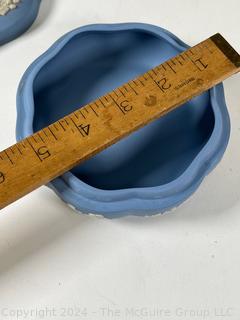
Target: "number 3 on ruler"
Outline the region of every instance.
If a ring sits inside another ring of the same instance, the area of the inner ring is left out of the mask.
[[[1,171],[0,174],[0,184],[1,184],[5,181],[5,177],[3,173]]]

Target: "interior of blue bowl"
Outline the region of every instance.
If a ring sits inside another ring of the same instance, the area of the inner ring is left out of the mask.
[[[35,109],[34,120],[34,132],[46,126],[113,89],[173,56],[179,53],[178,47],[171,44],[164,38],[143,30],[126,30],[109,32],[97,31],[80,33],[71,39],[58,54],[42,67],[35,79],[33,88]],[[209,93],[207,92],[158,120],[150,124],[78,166],[71,171],[78,178],[91,186],[102,189],[110,190],[141,187],[152,187],[161,185],[171,182],[183,173],[207,142],[214,127],[214,115],[210,99]]]

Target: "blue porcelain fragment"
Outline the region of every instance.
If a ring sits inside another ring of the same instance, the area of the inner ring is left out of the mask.
[[[179,205],[195,191],[203,179],[219,162],[227,146],[230,130],[230,123],[224,97],[223,85],[219,85],[186,103],[181,107],[136,132],[48,184],[63,200],[81,212],[97,214],[110,218],[132,215],[142,216],[165,212]],[[17,96],[17,140],[21,139],[44,127],[129,80],[185,50],[188,46],[173,34],[157,26],[138,23],[108,25],[88,25],[72,31],[61,38],[29,67],[20,83]]]
[[[0,46],[16,38],[26,31],[32,24],[36,18],[38,13],[41,0],[20,0],[20,2],[16,4],[16,9],[14,4],[14,0],[10,1],[12,2],[8,7],[14,6],[9,11],[4,14],[5,9],[5,4],[8,0],[0,0],[0,6],[2,1],[2,14],[5,15],[0,15]],[[1,5],[0,8],[1,10]]]

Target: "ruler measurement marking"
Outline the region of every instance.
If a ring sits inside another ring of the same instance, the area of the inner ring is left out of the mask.
[[[138,88],[138,86],[137,79],[135,79],[131,81],[134,83]]]
[[[165,68],[164,62],[161,66],[165,73],[166,70],[167,72],[166,66]]]
[[[161,92],[166,92],[164,90],[160,85],[151,75],[150,73],[149,75],[153,82],[157,87],[157,88],[161,90]]]
[[[83,138],[84,136],[84,135],[78,126],[72,118],[70,116],[70,119],[75,127],[76,127],[77,131],[82,135]]]
[[[20,143],[19,145],[17,144],[16,143],[16,147],[20,154],[23,155],[22,151],[21,151],[20,147]]]
[[[193,55],[194,55],[193,50],[191,48],[187,51],[189,52]]]
[[[107,101],[105,102],[109,102],[109,101],[106,95],[103,96],[103,98]]]
[[[57,127],[57,123],[53,123],[53,125],[56,131],[59,131],[59,128]]]
[[[189,55],[187,50],[185,53],[185,56],[189,59],[187,60],[191,60],[192,61],[191,57]]]
[[[161,76],[161,77],[165,77],[166,73],[167,73],[167,69],[163,66],[161,67],[160,65],[159,70],[159,72]]]
[[[45,127],[42,131],[47,138],[48,136],[48,135],[45,130]]]
[[[151,79],[154,79],[155,74],[154,73],[152,69],[149,70],[147,73],[151,77]],[[152,71],[153,75],[151,74]],[[154,75],[154,76],[153,75]]]
[[[126,97],[125,92],[124,94],[123,90],[120,89],[122,88],[118,88],[119,91],[123,97]],[[100,100],[101,102],[101,99]]]
[[[191,49],[195,56],[199,56],[197,55],[202,54],[202,49],[198,47],[192,47]]]
[[[205,49],[207,49],[207,50],[211,55],[213,53],[206,44],[202,43],[202,47]]]
[[[84,119],[86,119],[85,115],[82,113],[82,110],[79,110],[79,112]]]
[[[37,143],[38,142],[34,135],[32,135],[32,137],[35,143]]]
[[[196,69],[201,70],[203,69],[200,69],[200,67],[201,66],[201,68],[205,68],[208,66],[204,64],[201,59],[203,58],[199,58],[195,60],[192,60],[192,59],[189,55],[187,51],[186,50],[185,54],[195,67]],[[200,66],[198,65],[197,64],[198,61],[200,65]]]
[[[147,78],[146,73],[141,76],[143,77],[145,81],[148,81],[148,76]]]
[[[116,105],[117,107],[121,112],[122,113],[125,115],[126,114],[119,104],[117,102],[112,96],[110,93],[109,95],[112,99],[114,103],[115,107]]]
[[[208,46],[209,45],[205,44],[206,49],[210,52],[211,55],[213,52]]]
[[[166,62],[166,63],[171,70],[176,74],[176,73],[175,69],[171,66],[169,62]]]
[[[97,113],[91,104],[89,106],[90,108],[97,117],[99,117],[98,113]]]
[[[69,123],[66,117],[62,119],[64,120],[62,121],[65,121],[66,125],[69,126]]]
[[[97,101],[94,102],[94,103],[97,108],[99,109],[100,108],[98,104],[97,105]]]
[[[101,99],[100,97],[99,100],[103,107],[106,108],[106,106],[102,100]]]
[[[144,88],[145,86],[145,85],[143,81],[142,82],[141,78],[139,78],[139,81]]]
[[[155,80],[151,74],[149,70],[147,73],[147,74],[155,83]]]
[[[88,109],[89,105],[90,104],[87,105],[81,109],[83,110],[81,111],[86,111],[84,112],[89,113]]]
[[[186,57],[187,55],[188,60],[192,62],[196,68],[196,65],[192,59],[189,55],[187,51],[185,53]]]
[[[138,93],[135,89],[131,84],[129,81],[128,85],[129,83],[129,86],[133,92],[137,95],[138,95]]]
[[[116,91],[116,89],[113,90],[113,91],[117,98],[119,97]]]
[[[42,162],[44,160],[42,160],[37,152],[31,143],[30,138],[31,137],[27,138],[26,139],[26,140],[35,154],[40,161]]]
[[[7,150],[4,150],[4,152],[7,158],[13,166],[14,163],[9,155],[8,156]]]
[[[183,65],[183,64],[180,60],[180,59],[177,58],[177,60],[182,67]]]
[[[179,56],[180,57],[181,57],[184,62],[186,60],[182,52]]]
[[[77,118],[75,119],[79,119],[78,114],[77,116],[77,112],[74,112],[73,115]]]
[[[62,123],[61,124],[61,120],[58,121],[58,122],[61,127],[65,133],[66,130]]]
[[[192,48],[192,50],[194,50],[196,54],[202,54],[203,52],[203,50],[202,46],[199,45]]]
[[[154,69],[151,69],[151,70],[154,74],[155,76],[159,76],[158,75]]]
[[[58,140],[57,136],[56,136],[50,126],[47,127],[50,132],[56,141]]]

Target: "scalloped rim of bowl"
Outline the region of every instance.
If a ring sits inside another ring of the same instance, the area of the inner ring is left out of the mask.
[[[84,213],[100,214],[109,218],[119,217],[127,215],[137,215],[141,216],[162,213],[171,209],[179,205],[189,197],[198,187],[203,179],[217,164],[221,160],[228,143],[230,132],[230,122],[224,96],[223,85],[220,84],[209,90],[210,99],[215,121],[213,131],[208,141],[184,172],[176,179],[166,184],[154,187],[148,187],[114,190],[103,190],[88,185],[76,177],[70,172],[65,173],[48,184],[62,200]],[[122,23],[120,24],[96,24],[84,26],[76,29],[66,34],[54,43],[47,51],[31,64],[23,76],[18,89],[17,98],[17,122],[16,133],[18,141],[33,133],[34,102],[33,93],[33,82],[40,69],[49,61],[62,50],[62,49],[73,37],[82,32],[96,31],[109,32],[132,30],[139,31],[146,31],[164,39],[168,41],[179,50],[185,50],[190,47],[170,32],[160,27],[142,23]]]

